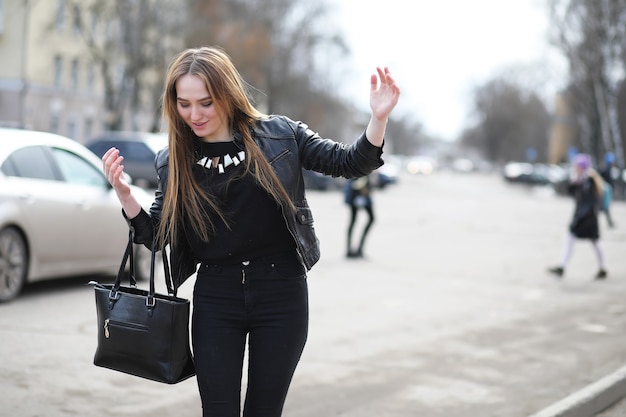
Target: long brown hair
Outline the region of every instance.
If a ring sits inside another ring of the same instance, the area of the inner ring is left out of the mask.
[[[217,201],[200,187],[193,177],[192,170],[194,162],[194,141],[195,135],[178,113],[176,83],[181,76],[188,74],[196,75],[202,79],[215,104],[222,110],[223,116],[231,131],[240,133],[246,150],[245,171],[243,175],[252,174],[259,185],[271,195],[284,211],[291,213],[295,210],[294,206],[270,165],[253,139],[252,130],[256,122],[267,117],[253,106],[247,93],[248,84],[244,81],[227,54],[218,47],[199,47],[185,50],[173,59],[168,68],[163,97],[163,117],[168,126],[169,161],[167,190],[164,190],[164,199],[158,231],[159,243],[176,242],[183,237],[183,224],[189,224],[201,239],[208,241],[215,229],[215,218],[211,218],[203,206],[205,202],[222,221],[226,221]]]

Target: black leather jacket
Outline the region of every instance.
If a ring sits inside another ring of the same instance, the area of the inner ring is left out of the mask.
[[[371,144],[363,134],[355,143],[349,145],[322,138],[303,123],[294,121],[284,116],[273,116],[258,122],[253,131],[253,137],[275,172],[296,208],[295,215],[285,215],[285,221],[296,243],[298,252],[302,262],[308,271],[320,258],[319,242],[315,234],[312,214],[306,199],[302,168],[312,170],[335,177],[351,178],[365,176],[383,164],[381,157],[382,149]],[[129,221],[129,225],[134,231],[134,242],[151,248],[153,238],[153,232],[158,224],[162,208],[164,192],[167,188],[169,155],[167,148],[157,154],[155,162],[159,182],[149,214],[143,210],[139,215]],[[176,290],[196,269],[199,261],[193,258],[191,249],[183,243],[172,248],[170,253],[172,276]],[[235,140],[243,146],[240,135],[235,134]]]

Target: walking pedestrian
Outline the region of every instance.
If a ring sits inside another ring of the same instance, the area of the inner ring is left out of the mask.
[[[372,186],[369,174],[368,176],[348,180],[345,185],[344,192],[345,203],[350,207],[350,218],[347,233],[347,258],[360,258],[364,257],[363,251],[366,238],[374,221],[374,216],[372,194]],[[361,236],[358,242],[358,246],[356,250],[353,249],[352,242],[353,233],[358,214],[362,209],[368,216],[366,223],[364,225]]]
[[[600,176],[592,167],[590,155],[578,154],[573,161],[573,169],[568,187],[569,193],[574,197],[575,205],[573,217],[569,225],[569,230],[559,266],[548,268],[549,272],[559,277],[563,276],[572,252],[575,239],[588,239],[592,244],[597,258],[598,270],[594,279],[603,279],[607,277],[604,256],[599,243],[599,236],[598,213],[603,192],[603,181]]]
[[[216,46],[183,50],[169,65],[163,97],[163,115],[168,127],[168,147],[159,152],[155,162],[159,183],[150,212],[144,211],[132,193],[123,173],[123,156],[113,147],[102,157],[105,174],[118,195],[124,214],[135,233],[135,242],[151,247],[154,235],[161,248],[169,243],[172,273],[177,288],[198,269],[193,294],[192,343],[203,416],[239,416],[244,355],[247,343],[248,355],[247,386],[243,408],[243,417],[277,417],[281,414],[291,380],[304,348],[308,329],[308,307],[307,272],[320,258],[318,241],[313,228],[313,218],[305,196],[302,168],[347,178],[364,176],[384,163],[381,158],[387,119],[398,101],[400,92],[388,69],[377,68],[370,81],[370,120],[364,133],[350,146],[321,137],[304,124],[279,115],[265,115],[253,107],[246,93],[246,85],[227,54]]]

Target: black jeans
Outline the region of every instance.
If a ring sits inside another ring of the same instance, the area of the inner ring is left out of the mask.
[[[192,339],[197,378],[203,409],[203,417],[240,417],[240,407],[242,375],[245,346],[248,338],[248,381],[243,417],[277,417],[281,415],[289,386],[305,345],[308,331],[308,291],[305,270],[296,258],[291,256],[286,259],[263,260],[233,265],[201,265],[195,284],[193,300]]]

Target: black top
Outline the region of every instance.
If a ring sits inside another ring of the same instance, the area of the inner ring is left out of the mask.
[[[208,143],[197,141],[196,150],[198,163],[194,165],[193,173],[200,186],[218,201],[228,225],[221,220],[207,205],[205,208],[214,222],[216,230],[208,242],[203,242],[187,224],[185,233],[195,257],[205,263],[230,264],[255,259],[272,254],[295,253],[295,242],[288,230],[280,207],[270,195],[256,183],[252,175],[244,175],[244,164],[241,158],[241,150],[235,142]]]

